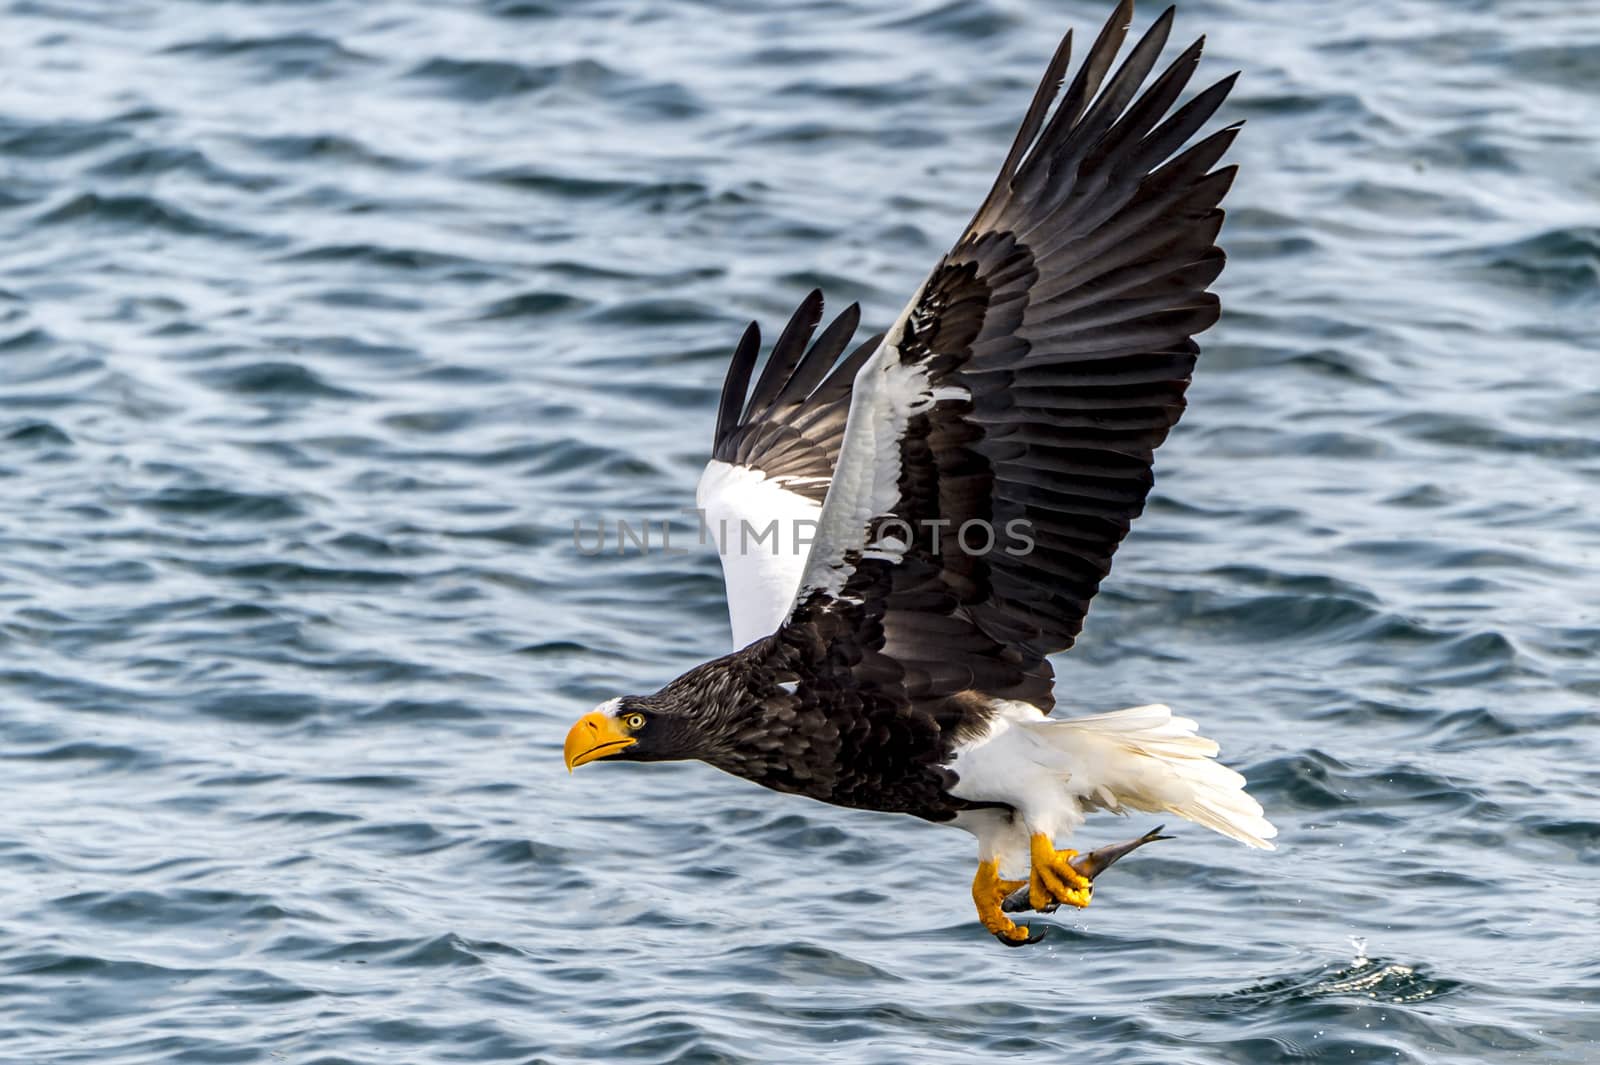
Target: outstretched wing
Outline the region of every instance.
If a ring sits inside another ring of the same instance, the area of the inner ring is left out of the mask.
[[[1226,78],[1173,109],[1196,67],[1203,37],[1145,86],[1168,36],[1174,11],[1168,8],[1111,74],[1132,15],[1131,0],[1123,0],[1057,101],[1072,47],[1070,32],[1057,51],[993,188],[958,243],[938,264],[855,380],[843,441],[800,590],[778,640],[850,672],[838,684],[893,684],[950,730],[971,722],[972,691],[1052,707],[1050,654],[1071,646],[1114,553],[1152,488],[1152,454],[1179,418],[1198,349],[1192,337],[1217,321],[1219,300],[1207,290],[1225,263],[1216,239],[1234,167],[1212,170],[1238,132],[1232,125],[1184,147],[1221,104],[1235,79]]]
[[[699,480],[696,497],[707,539],[716,546],[722,563],[735,648],[775,631],[793,602],[842,440],[852,379],[883,338],[874,337],[839,362],[859,323],[859,306],[852,304],[812,341],[824,308],[820,290],[806,296],[777,341],[752,393],[749,384],[760,347],[760,329],[752,321],[734,353],[721,393],[712,457]]]

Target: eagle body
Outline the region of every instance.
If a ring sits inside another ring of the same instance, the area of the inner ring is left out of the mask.
[[[761,335],[752,323],[736,348],[721,391],[712,456],[696,492],[702,518],[722,560],[736,651],[688,671],[652,695],[613,698],[575,723],[565,743],[568,768],[596,760],[696,759],[766,787],[839,805],[952,823],[978,836],[979,864],[972,894],[984,927],[1009,946],[1037,939],[1001,913],[1002,898],[1023,885],[1033,909],[1087,905],[1093,872],[1053,845],[1095,809],[1167,811],[1263,849],[1276,832],[1193,722],[1159,705],[1075,718],[1054,717],[1054,655],[1074,645],[1090,603],[1153,485],[1153,453],[1179,419],[1200,350],[1193,337],[1216,322],[1220,303],[1208,290],[1226,260],[1215,243],[1235,168],[1216,166],[1239,130],[1230,125],[1190,143],[1229,93],[1231,76],[1178,103],[1201,56],[1198,40],[1152,78],[1173,21],[1168,8],[1116,66],[1133,8],[1122,0],[1069,83],[1070,32],[1055,53],[994,185],[972,221],[887,330],[850,349],[861,315],[853,304],[822,329],[822,294],[808,294],[774,344],[753,386]]]
[[[907,814],[938,822],[949,821],[960,811],[980,804],[953,794],[959,777],[945,765],[954,758],[955,735],[942,729],[936,716],[880,690],[779,680],[783,677],[812,676],[827,668],[825,645],[799,645],[773,635],[735,654],[698,666],[650,696],[620,698],[602,709],[613,717],[639,711],[651,722],[697,721],[694,758],[762,786],[841,806]],[[657,741],[641,732],[637,761],[681,757],[666,736]]]

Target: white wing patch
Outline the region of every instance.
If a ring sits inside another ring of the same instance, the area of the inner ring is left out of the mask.
[[[772,479],[755,469],[712,459],[707,465],[697,487],[696,500],[703,519],[705,536],[720,555],[735,649],[775,632],[785,618],[794,599],[821,516],[822,505],[785,487],[799,479]]]
[[[896,343],[902,334],[909,306],[887,339],[856,375],[840,453],[821,516],[816,545],[805,570],[802,590],[820,589],[837,598],[854,569],[845,560],[850,551],[893,562],[902,557],[908,545],[901,529],[890,525],[881,538],[871,544],[865,541],[873,518],[891,516],[900,496],[901,444],[909,419],[936,403],[925,366],[901,363]]]

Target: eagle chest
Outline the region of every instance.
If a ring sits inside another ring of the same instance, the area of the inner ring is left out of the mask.
[[[859,693],[847,693],[851,706],[834,705],[838,701],[806,697],[802,694],[762,703],[728,750],[713,762],[720,768],[778,791],[801,794],[837,805],[945,819],[961,804],[945,793],[954,776],[938,766],[945,756],[945,741],[933,720],[891,700],[861,702]]]

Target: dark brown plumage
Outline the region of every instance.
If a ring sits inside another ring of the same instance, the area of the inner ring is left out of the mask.
[[[839,358],[859,325],[859,305],[852,304],[807,348],[823,312],[823,294],[813,289],[797,308],[773,349],[754,391],[745,398],[760,346],[760,329],[754,321],[748,326],[734,354],[721,392],[712,457],[736,465],[760,468],[771,477],[790,479],[796,492],[822,503],[835,464],[849,407],[851,381],[882,341],[882,333],[869,338],[840,363]]]
[[[801,588],[787,622],[771,637],[690,671],[652,696],[624,698],[619,713],[638,711],[650,721],[619,759],[696,758],[763,785],[835,803],[944,820],[983,803],[951,796],[953,746],[984,731],[995,698],[1052,708],[1053,671],[1047,656],[1072,646],[1100,582],[1152,486],[1152,453],[1179,418],[1198,349],[1191,336],[1216,322],[1219,302],[1207,290],[1225,262],[1214,242],[1234,168],[1212,170],[1238,131],[1232,125],[1179,152],[1228,95],[1230,76],[1171,111],[1195,68],[1203,42],[1197,41],[1140,93],[1169,34],[1173,11],[1162,14],[1107,81],[1132,13],[1123,2],[1050,113],[1069,60],[1070,33],[1055,54],[996,182],[965,233],[933,271],[903,321],[885,340],[899,364],[925,375],[928,398],[908,417],[898,439],[897,497],[841,555],[842,587],[816,580]],[[818,499],[839,458],[856,375],[880,347],[876,337],[838,363],[860,316],[852,305],[807,349],[822,313],[821,294],[811,293],[790,320],[747,400],[760,334],[752,324],[734,354],[716,419],[715,457],[795,481],[792,490]],[[1019,522],[1033,543],[1026,553],[971,551],[959,532],[970,521],[1001,531]],[[870,547],[903,525],[910,541],[890,551]]]

